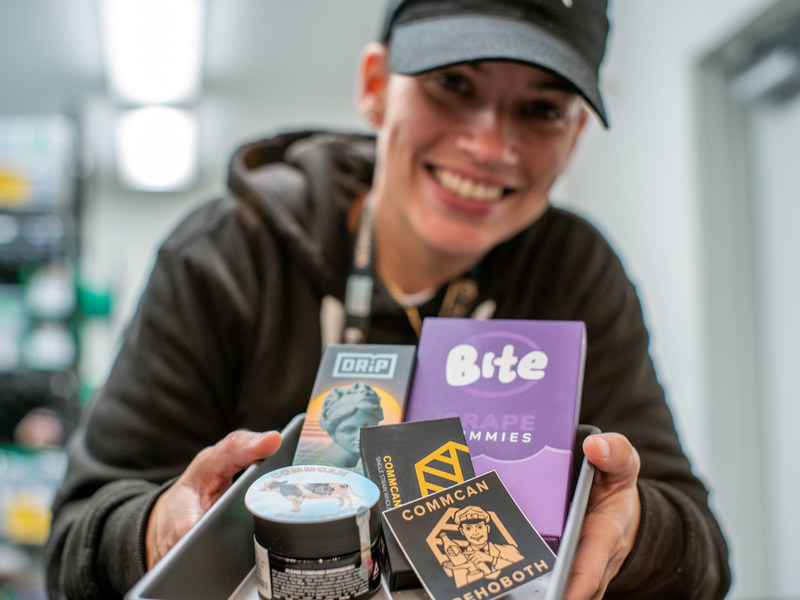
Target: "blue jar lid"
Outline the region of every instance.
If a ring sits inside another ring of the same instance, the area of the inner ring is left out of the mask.
[[[371,480],[357,473],[337,467],[318,465],[298,465],[276,469],[258,478],[249,488],[245,496],[245,505],[255,518],[255,532],[257,541],[273,553],[290,558],[311,559],[339,556],[359,551],[360,543],[357,515],[368,512],[370,539],[374,541],[380,533],[380,512],[378,506],[379,490]]]

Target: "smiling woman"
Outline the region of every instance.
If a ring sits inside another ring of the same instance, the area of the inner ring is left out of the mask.
[[[228,488],[233,477],[244,467],[273,453],[279,440],[273,432],[306,408],[319,362],[323,333],[358,330],[361,342],[412,345],[418,341],[411,314],[421,319],[455,308],[462,317],[584,321],[588,340],[580,420],[605,432],[587,438],[582,451],[597,469],[567,597],[723,598],[730,583],[726,544],[707,501],[707,492],[685,456],[648,351],[649,338],[636,292],[616,254],[596,229],[577,215],[550,205],[551,189],[564,171],[591,113],[608,122],[597,79],[608,32],[606,3],[600,0],[389,0],[379,41],[366,45],[360,60],[356,102],[375,135],[311,131],[289,132],[242,146],[231,159],[227,193],[190,214],[164,243],[113,369],[73,441],[69,474],[54,508],[54,528],[46,553],[51,597],[117,598],[162,557]],[[379,419],[377,408],[339,414],[331,400],[328,428],[346,460],[355,456],[355,434],[367,421]]]

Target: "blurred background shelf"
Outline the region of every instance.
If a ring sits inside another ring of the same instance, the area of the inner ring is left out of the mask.
[[[80,176],[80,141],[77,124],[66,115],[0,115],[0,600],[44,598],[41,571],[41,552],[50,528],[50,508],[67,463],[62,445],[72,431],[88,391],[81,368],[84,329],[88,321],[110,314],[110,295],[86,287],[80,269],[82,184]]]

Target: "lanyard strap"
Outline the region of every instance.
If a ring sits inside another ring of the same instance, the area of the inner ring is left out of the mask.
[[[363,206],[355,241],[352,270],[347,280],[345,299],[345,324],[342,337],[344,343],[366,343],[371,312],[375,273],[372,216],[372,203],[368,197]],[[470,306],[478,296],[478,289],[473,269],[469,276],[457,277],[450,282],[439,310],[438,317],[467,317]],[[387,288],[394,299],[404,310],[419,339],[421,331],[421,318],[416,306],[403,303],[397,290],[393,291],[387,283]]]
[[[365,200],[362,210],[356,235],[352,269],[346,283],[345,306],[345,324],[342,337],[344,343],[364,343],[367,338],[374,283],[374,255],[372,227],[372,203],[369,197]]]

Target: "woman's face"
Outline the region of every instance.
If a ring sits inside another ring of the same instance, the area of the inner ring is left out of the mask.
[[[360,453],[360,430],[362,426],[373,426],[378,424],[374,418],[361,411],[357,411],[341,421],[334,431],[332,437],[335,442],[345,450],[356,455]]]
[[[530,66],[509,62],[490,61],[444,68],[417,76],[385,75],[383,80],[363,78],[361,107],[378,126],[378,161],[373,187],[384,220],[401,229],[400,234],[439,252],[478,258],[531,223],[545,211],[551,187],[566,165],[587,115],[579,96],[558,77]],[[377,69],[385,59],[385,54],[373,63]]]

